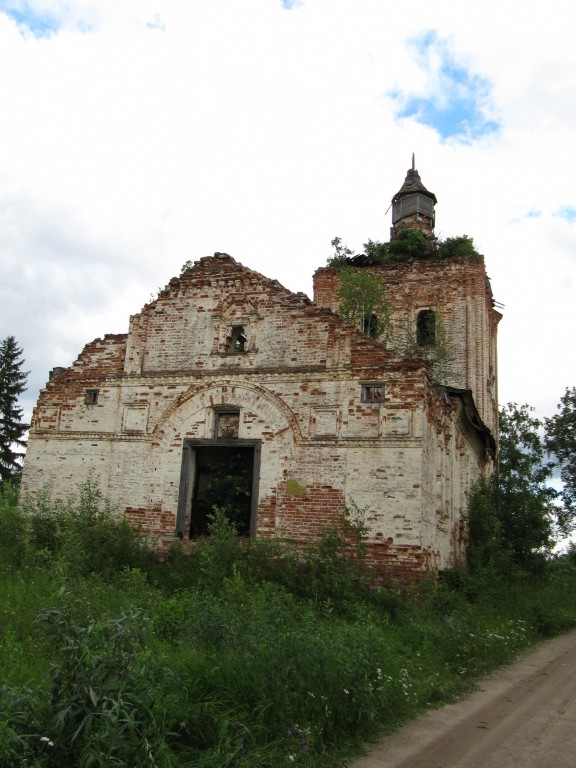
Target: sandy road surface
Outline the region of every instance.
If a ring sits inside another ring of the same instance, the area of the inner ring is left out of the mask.
[[[457,703],[429,713],[372,746],[368,755],[352,764],[352,768],[521,768],[576,768],[576,630],[545,643],[519,661],[480,682],[481,690],[464,698]]]

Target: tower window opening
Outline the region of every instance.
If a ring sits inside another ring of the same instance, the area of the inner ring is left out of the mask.
[[[371,338],[376,339],[378,335],[378,317],[374,314],[370,314],[372,315],[362,317],[361,328],[362,332],[366,335]]]
[[[428,309],[420,311],[417,316],[416,323],[416,342],[419,347],[425,347],[434,346],[436,342],[436,314],[434,310]]]
[[[230,335],[231,347],[231,351],[234,353],[244,353],[247,341],[247,336],[244,327],[240,325],[232,327]]]

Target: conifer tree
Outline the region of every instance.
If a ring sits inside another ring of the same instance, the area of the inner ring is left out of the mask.
[[[26,390],[25,386],[28,374],[21,370],[24,361],[21,357],[22,352],[13,336],[9,336],[0,342],[0,484],[8,480],[18,478],[21,471],[20,459],[25,455],[23,449],[26,445],[25,435],[29,425],[22,422],[23,410],[18,405],[18,398]]]

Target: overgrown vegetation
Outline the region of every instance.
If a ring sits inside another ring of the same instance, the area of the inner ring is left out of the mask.
[[[417,228],[404,228],[389,242],[374,241],[370,239],[363,245],[363,253],[357,254],[342,242],[341,237],[335,237],[331,243],[334,251],[327,261],[329,266],[338,267],[371,265],[407,261],[411,259],[445,259],[465,255],[478,255],[472,238],[467,235],[458,236],[441,239],[426,236],[422,230]]]
[[[328,265],[339,269],[340,276],[338,294],[339,303],[338,312],[348,322],[358,328],[367,335],[382,342],[388,347],[407,357],[423,357],[431,362],[431,371],[434,384],[450,384],[454,374],[455,356],[454,345],[446,330],[443,319],[436,311],[428,310],[428,317],[424,320],[428,325],[427,333],[419,335],[412,318],[400,320],[394,317],[383,276],[361,268],[414,259],[444,259],[462,255],[477,255],[472,238],[466,235],[442,240],[426,236],[422,230],[415,228],[406,228],[400,230],[392,241],[386,243],[370,240],[365,244],[363,254],[356,254],[338,236],[332,240],[333,254],[328,260]]]
[[[338,292],[339,302],[339,313],[347,322],[359,328],[369,336],[384,341],[390,340],[393,330],[393,325],[391,315],[391,306],[387,296],[387,290],[383,281],[376,275],[349,267],[342,267],[341,278]]]
[[[432,379],[435,384],[444,385],[449,384],[457,369],[455,361],[456,355],[454,344],[447,331],[442,315],[438,312],[432,311],[426,319],[428,325],[427,337],[418,339],[418,330],[413,323],[406,321],[399,323],[391,323],[390,340],[389,344],[405,357],[423,357],[431,362]]]
[[[519,559],[510,574],[496,556],[502,550],[501,517],[485,490],[480,489],[470,510],[472,570],[444,572],[439,583],[427,579],[410,592],[393,583],[375,586],[363,557],[363,512],[352,504],[317,541],[299,552],[276,540],[242,541],[222,509],[212,515],[209,534],[189,553],[178,542],[161,564],[140,531],[131,528],[108,507],[94,478],[87,479],[74,499],[61,500],[49,489],[18,506],[15,490],[6,482],[0,492],[0,686],[0,764],[7,767],[118,766],[275,768],[282,765],[343,766],[362,740],[469,690],[478,676],[507,661],[537,639],[576,624],[576,552],[543,561],[538,576]]]
[[[393,317],[392,305],[388,298],[387,288],[382,276],[368,271],[343,265],[340,270],[340,278],[338,292],[339,305],[338,311],[344,320],[359,329],[368,336],[377,340],[406,357],[421,357],[430,361],[433,381],[437,384],[447,384],[454,372],[455,353],[453,344],[446,331],[442,317],[435,311],[429,310],[424,312],[424,328],[420,328],[420,334],[412,321],[405,319],[399,321]]]

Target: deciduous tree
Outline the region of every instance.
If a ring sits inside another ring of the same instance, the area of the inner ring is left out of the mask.
[[[547,458],[543,442],[542,422],[531,414],[534,409],[525,404],[510,403],[500,410],[499,427],[500,431],[497,506],[498,517],[503,546],[508,549],[514,561],[521,565],[528,564],[535,554],[551,545],[557,520],[558,507],[554,503],[558,494],[548,483],[554,465]]]
[[[560,522],[565,533],[574,528],[574,518],[576,514],[576,387],[567,388],[558,406],[559,412],[550,418],[545,419],[546,429],[546,449],[557,458],[560,468],[560,472],[564,487],[561,493],[564,503],[563,516]]]
[[[483,482],[477,486],[471,498],[469,509],[469,561],[472,568],[491,566],[505,571],[511,563],[529,570],[543,561],[542,556],[559,536],[564,536],[574,529],[574,508],[576,485],[576,463],[574,458],[576,450],[576,389],[568,390],[561,401],[558,415],[544,421],[547,432],[543,431],[543,422],[534,416],[532,406],[510,403],[499,410],[500,439],[497,475],[492,483]],[[565,488],[564,492],[559,492],[549,484],[557,463],[554,458],[560,462]]]
[[[371,337],[385,341],[391,330],[391,312],[386,287],[382,279],[368,271],[344,266],[340,271],[340,284],[338,292],[339,304],[339,314],[348,322],[354,325]]]

